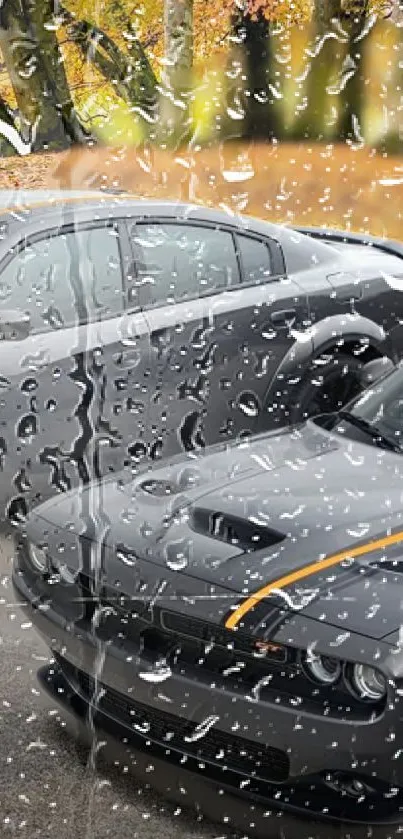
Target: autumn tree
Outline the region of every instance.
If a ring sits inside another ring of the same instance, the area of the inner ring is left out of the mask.
[[[93,63],[104,79],[113,85],[115,92],[128,104],[148,111],[155,107],[157,95],[157,80],[146,53],[140,41],[134,31],[130,31],[130,53],[124,52],[109,34],[89,20],[78,18],[66,8],[60,7],[64,22],[67,26],[67,36],[78,47],[86,61]]]
[[[238,103],[229,106],[227,114],[227,129],[232,135],[264,140],[269,140],[279,135],[279,115],[276,106],[276,80],[274,74],[274,60],[270,29],[270,21],[261,7],[254,12],[248,8],[244,11],[237,10],[232,17],[233,40],[235,44],[233,55],[235,65],[239,60],[239,70],[235,77],[244,76],[244,84],[235,84],[232,89]],[[228,117],[233,124],[228,126]]]
[[[62,58],[56,35],[53,4],[50,0],[5,0],[0,9],[0,45],[19,110],[19,128],[22,136],[35,150],[45,146],[64,147],[75,142],[82,142],[86,136],[75,112]]]
[[[160,138],[164,142],[175,145],[182,142],[189,137],[190,129],[190,110],[192,90],[193,48],[193,0],[164,0],[164,57],[162,78],[161,83],[159,133]]]
[[[370,32],[383,6],[383,0],[314,0],[313,21],[313,39],[306,53],[307,68],[305,98],[306,106],[299,116],[295,128],[296,135],[316,139],[326,137],[337,139],[361,138],[365,97],[365,61]]]
[[[230,135],[267,140],[281,136],[283,131],[283,121],[280,102],[282,95],[278,82],[276,56],[276,45],[272,29],[286,28],[305,21],[309,18],[310,0],[295,0],[291,3],[287,0],[247,0],[243,3],[239,3],[234,0],[224,0],[224,4],[231,15],[232,25],[232,46],[228,70],[229,81],[229,104],[226,128]],[[235,118],[230,126],[231,113]]]
[[[387,111],[387,129],[379,144],[382,151],[393,153],[401,153],[403,149],[403,126],[402,122],[403,104],[403,0],[391,0],[385,10],[385,19],[395,27],[396,37],[394,45],[394,56],[389,81],[389,85],[393,92],[389,99],[390,106]]]
[[[341,3],[340,16],[340,21],[346,35],[346,51],[340,75],[340,92],[337,127],[336,131],[338,139],[361,139],[365,104],[365,68],[366,48],[371,27],[376,18],[375,13],[371,21],[371,5],[370,0],[345,0]]]

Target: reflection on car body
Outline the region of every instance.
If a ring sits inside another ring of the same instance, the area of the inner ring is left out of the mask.
[[[401,501],[403,470],[402,424],[403,370],[398,367],[340,413],[327,414],[294,427],[211,448],[199,457],[183,454],[147,470],[143,468],[130,480],[115,477],[45,502],[32,513],[21,536],[13,576],[16,593],[55,656],[55,663],[39,672],[42,683],[67,712],[90,722],[139,748],[153,748],[168,761],[185,761],[188,768],[249,796],[317,815],[354,821],[386,820],[402,806],[403,773],[400,747],[402,720],[403,664],[401,637],[403,518]]]
[[[397,325],[403,316],[403,298],[388,279],[401,273],[403,248],[357,247],[327,243],[283,227],[175,202],[134,201],[130,196],[101,193],[2,193],[0,197],[0,250],[1,412],[0,445],[2,476],[1,508],[15,515],[57,492],[134,464],[144,456],[161,457],[238,437],[340,406],[357,391],[362,363],[385,353],[397,360],[403,343],[395,338]]]

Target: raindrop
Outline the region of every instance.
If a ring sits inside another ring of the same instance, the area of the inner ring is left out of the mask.
[[[185,569],[189,562],[192,546],[192,542],[189,540],[180,540],[175,542],[172,542],[165,547],[165,554],[166,564],[169,569],[175,571],[180,571]]]
[[[368,534],[369,530],[369,524],[363,524],[359,523],[357,529],[347,529],[347,535],[358,539],[362,538]]]
[[[137,510],[133,508],[125,508],[120,515],[121,520],[126,524],[130,524],[134,521],[136,520],[137,514]]]
[[[171,668],[165,665],[160,665],[156,664],[155,669],[139,673],[139,678],[146,682],[157,684],[161,683],[167,680],[172,674]]]
[[[38,383],[36,379],[31,377],[26,379],[25,379],[23,383],[21,385],[21,390],[22,392],[27,394],[32,392],[38,387]]]
[[[144,521],[141,525],[139,530],[141,535],[142,536],[146,538],[150,537],[153,531],[151,525],[146,521]]]
[[[125,548],[117,547],[116,556],[121,562],[127,566],[132,567],[136,566],[137,559],[135,555]]]
[[[256,396],[250,392],[244,392],[240,394],[237,405],[238,409],[248,417],[254,417],[258,416],[260,408],[259,407],[259,403]]]
[[[19,421],[17,429],[17,433],[20,438],[26,439],[33,436],[37,433],[37,421],[35,415],[26,415]]]
[[[231,107],[227,107],[227,111],[228,115],[231,119],[240,121],[244,119],[245,117],[245,112],[243,108],[241,106],[237,111],[236,109]]]
[[[197,725],[192,734],[188,735],[184,737],[185,742],[190,743],[197,741],[205,737],[209,730],[219,721],[220,717],[216,715],[211,715],[198,725]]]
[[[339,78],[334,85],[330,85],[325,89],[329,95],[338,95],[344,90],[347,85],[349,81],[355,74],[357,70],[357,66],[355,62],[349,54],[345,59],[343,63],[342,70]]]
[[[243,170],[223,170],[222,173],[224,179],[228,182],[232,183],[237,182],[241,182],[249,180],[254,177],[255,173],[253,169],[247,169]]]

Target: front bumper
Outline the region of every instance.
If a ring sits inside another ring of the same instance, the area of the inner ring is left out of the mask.
[[[372,839],[382,839],[400,834],[403,812],[403,804],[396,803],[390,812],[376,813],[372,810],[354,812],[354,808],[340,807],[340,800],[332,800],[331,792],[318,789],[315,801],[323,809],[326,800],[326,813],[307,808],[306,787],[298,798],[288,802],[278,800],[275,792],[271,798],[268,790],[237,790],[217,774],[216,778],[203,775],[191,761],[184,763],[183,757],[173,752],[168,756],[166,750],[125,728],[107,715],[89,705],[74,689],[57,666],[45,666],[38,671],[39,686],[59,705],[64,730],[90,750],[90,763],[93,767],[104,760],[140,779],[164,797],[183,808],[196,812],[198,816],[223,824],[229,830],[260,839],[267,839],[268,835],[274,839],[313,839],[339,839],[346,834],[351,839],[367,839],[370,832]]]
[[[390,738],[391,723],[386,712],[372,723],[360,724],[313,716],[279,704],[271,705],[195,680],[173,670],[164,681],[154,677],[150,662],[115,638],[105,643],[82,622],[64,620],[49,603],[43,604],[27,584],[23,574],[14,570],[13,583],[18,598],[56,657],[55,673],[41,674],[41,680],[57,701],[93,735],[99,728],[124,744],[159,756],[163,762],[186,767],[186,772],[212,784],[216,792],[221,788],[273,808],[324,819],[333,818],[353,823],[383,822],[398,819],[403,802],[403,792],[390,786],[403,787],[403,769],[397,745]],[[377,795],[352,799],[343,790],[330,788],[325,782],[327,775],[365,780],[377,790]]]

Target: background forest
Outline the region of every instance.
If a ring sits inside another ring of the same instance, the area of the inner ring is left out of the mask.
[[[65,187],[73,188],[104,187],[128,190],[138,196],[191,200],[286,223],[343,227],[403,239],[403,1],[393,0],[137,0],[3,0],[0,4],[0,188]]]
[[[0,11],[0,45],[2,57],[0,81],[1,154],[14,154],[95,142],[128,146],[150,142],[168,148],[180,145],[203,146],[220,140],[249,139],[261,141],[302,140],[343,141],[357,145],[367,144],[390,151],[400,151],[403,144],[403,2],[377,0],[171,0],[37,0],[3,0]]]

